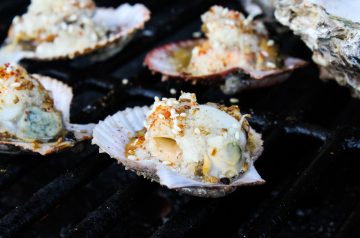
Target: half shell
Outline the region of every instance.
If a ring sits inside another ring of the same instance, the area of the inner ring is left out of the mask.
[[[196,46],[200,44],[205,40],[202,39],[198,40],[190,40],[167,44],[154,49],[146,55],[144,63],[152,72],[162,74],[164,81],[171,78],[190,82],[194,84],[199,83],[209,85],[223,85],[222,88],[226,94],[234,94],[242,90],[266,87],[279,83],[287,79],[293,70],[304,66],[308,63],[300,59],[291,57],[286,57],[282,68],[264,71],[254,70],[250,71],[239,67],[229,69],[215,74],[203,75],[196,75],[196,76],[182,72],[181,69],[186,67],[186,60],[180,60],[174,56],[176,52],[182,51],[182,52],[190,57],[192,49]]]
[[[328,0],[277,0],[275,15],[278,20],[283,24],[289,27],[295,34],[300,35],[302,39],[313,52],[313,60],[319,65],[321,72],[320,78],[324,79],[334,79],[341,85],[346,85],[353,89],[354,94],[359,97],[360,93],[360,19],[359,15],[360,7],[360,1]]]
[[[66,130],[74,135],[74,138],[62,138],[57,141],[53,142],[43,143],[36,143],[16,141],[2,141],[0,138],[0,150],[13,153],[15,148],[13,147],[19,147],[28,151],[36,152],[42,155],[47,155],[67,148],[72,147],[78,142],[91,139],[92,137],[92,131],[95,125],[93,124],[84,124],[86,125],[72,124],[70,122],[70,107],[73,96],[72,89],[67,85],[59,81],[49,77],[33,74],[32,76],[40,82],[45,89],[49,92],[53,99],[55,108],[62,113],[63,118],[63,122]]]
[[[125,148],[130,140],[136,133],[144,128],[144,124],[149,107],[136,107],[127,109],[108,117],[95,126],[93,133],[93,139],[92,143],[99,146],[99,152],[108,154],[129,169],[134,171],[138,174],[155,181],[170,188],[192,195],[202,197],[222,197],[236,190],[237,187],[241,186],[261,184],[265,182],[260,176],[256,170],[253,164],[251,164],[249,170],[245,173],[239,176],[238,178],[228,185],[217,183],[206,183],[187,178],[174,172],[165,165],[154,160],[144,160],[136,161],[125,158]],[[253,162],[261,155],[262,148],[257,151],[252,160]],[[252,133],[257,134],[253,130]]]
[[[117,29],[117,32],[112,32],[107,39],[98,41],[97,43],[91,46],[80,49],[69,54],[58,54],[51,57],[46,57],[36,54],[36,52],[17,50],[19,51],[10,51],[4,50],[0,51],[0,63],[8,62],[12,62],[16,63],[22,59],[32,59],[45,61],[67,59],[73,59],[73,58],[86,55],[89,61],[100,61],[110,57],[119,52],[134,36],[137,31],[143,28],[145,23],[150,19],[150,12],[143,4],[136,4],[132,6],[126,3],[121,5],[115,9],[116,8],[97,8],[94,15],[93,20],[104,23]],[[5,46],[9,44],[8,40],[5,40]]]

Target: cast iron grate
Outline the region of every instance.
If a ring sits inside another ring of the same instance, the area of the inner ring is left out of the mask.
[[[265,140],[265,151],[257,163],[260,172],[267,181],[265,186],[240,188],[228,197],[217,199],[201,199],[178,194],[136,176],[115,163],[105,155],[98,155],[97,148],[86,142],[74,149],[44,158],[34,155],[0,155],[0,237],[193,237],[197,236],[240,237],[359,237],[360,231],[357,222],[360,215],[360,184],[359,173],[360,125],[359,100],[350,97],[348,90],[337,86],[334,82],[324,83],[318,80],[318,73],[314,64],[305,69],[296,72],[289,81],[271,88],[242,93],[235,96],[242,111],[253,113],[252,123],[256,129],[262,132]],[[76,94],[72,108],[72,120],[78,122],[95,122],[116,111],[136,105],[150,104],[155,96],[173,96],[169,90],[173,88],[196,92],[202,102],[211,101],[229,104],[232,97],[223,95],[218,89],[185,85],[173,82],[162,83],[159,75],[153,75],[141,66],[143,58],[148,49],[165,42],[189,38],[200,26],[199,15],[214,3],[240,9],[237,2],[205,0],[181,1],[149,0],[144,2],[152,11],[152,19],[146,27],[124,51],[105,61],[94,65],[84,65],[80,62],[60,62],[44,63],[27,61],[23,63],[29,71],[54,76],[73,86]],[[3,0],[0,4],[0,38],[5,38],[6,30],[14,15],[24,11],[29,1],[21,0]],[[295,36],[285,35],[280,38],[284,51],[310,60],[310,54]],[[97,2],[102,5],[115,6],[123,1],[103,0]]]

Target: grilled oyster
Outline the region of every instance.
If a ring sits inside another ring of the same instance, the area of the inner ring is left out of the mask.
[[[160,100],[155,97],[155,102],[151,109],[147,107],[137,107],[116,113],[102,121],[94,128],[93,137],[93,143],[100,147],[100,152],[105,152],[128,168],[147,178],[154,180],[165,186],[196,196],[207,197],[220,197],[232,192],[239,186],[264,183],[253,164],[262,152],[262,143],[261,136],[252,129],[246,119],[246,115],[241,115],[238,107],[234,106],[230,107],[214,104],[199,105],[194,94],[183,93],[178,100],[173,98]]]
[[[241,13],[217,6],[213,6],[209,11],[202,15],[203,24],[202,29],[206,35],[207,39],[195,40],[191,40],[175,43],[168,44],[155,49],[148,53],[145,59],[145,64],[154,72],[162,73],[164,81],[170,77],[196,82],[212,84],[217,83],[223,84],[225,82],[223,89],[225,93],[232,94],[244,89],[268,86],[281,81],[285,80],[294,69],[299,67],[304,66],[305,62],[299,59],[288,57],[282,57],[273,41],[269,38],[267,30],[262,22],[252,20],[244,17]]]
[[[275,15],[278,20],[283,24],[290,27],[296,35],[300,35],[302,39],[313,52],[313,60],[319,65],[321,72],[320,78],[324,79],[334,79],[341,85],[346,85],[352,88],[355,96],[360,96],[360,47],[360,18],[358,13],[360,10],[360,1],[324,0],[277,0]]]
[[[6,40],[0,55],[0,59],[16,62],[23,58],[28,58],[41,60],[70,59],[93,52],[99,58],[111,56],[116,53],[133,37],[135,32],[143,27],[145,22],[150,19],[150,13],[146,7],[140,4],[135,4],[133,7],[128,4],[124,4],[115,9],[111,8],[97,8],[95,4],[92,0],[82,0],[78,1],[70,0],[32,0],[27,12],[24,15],[15,17],[11,26]]]
[[[0,142],[2,150],[12,150],[14,146],[18,147],[45,155],[73,146],[78,141],[85,140],[91,138],[92,124],[82,125],[70,124],[69,117],[70,105],[72,98],[72,89],[61,82],[51,78],[38,75],[32,75],[27,73],[25,69],[19,66],[11,64],[0,65]],[[68,138],[69,133],[74,135],[74,138]]]

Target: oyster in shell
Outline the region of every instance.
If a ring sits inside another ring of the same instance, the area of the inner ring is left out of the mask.
[[[328,0],[277,0],[275,15],[278,20],[283,24],[289,27],[295,34],[300,35],[302,39],[313,52],[313,60],[319,65],[321,72],[320,77],[323,79],[334,79],[341,85],[346,85],[352,88],[355,96],[360,96],[360,19],[359,15],[360,7],[360,1]]]
[[[132,6],[128,4],[123,4],[116,8],[104,8],[96,7],[95,3],[91,0],[82,0],[78,1],[68,0],[32,0],[27,12],[24,15],[15,17],[9,30],[7,38],[0,53],[0,62],[17,62],[22,58],[26,58],[42,60],[70,59],[80,56],[92,53],[94,60],[106,58],[120,51],[125,44],[133,37],[136,31],[144,27],[145,22],[149,20],[150,16],[149,10],[141,4],[136,4]]]
[[[183,93],[178,100],[173,98],[160,100],[156,98],[152,108],[146,107],[129,108],[108,117],[94,128],[93,137],[93,143],[99,145],[100,151],[108,154],[126,167],[149,179],[154,180],[171,189],[175,189],[195,196],[208,197],[221,197],[233,192],[238,186],[261,184],[265,182],[259,175],[254,166],[255,161],[263,151],[261,136],[252,129],[246,119],[246,115],[241,115],[238,106],[228,107],[211,103],[202,105],[197,104],[195,94]]]
[[[19,66],[11,64],[6,64],[0,66],[0,137],[0,143],[2,152],[13,151],[16,147],[46,155],[67,148],[74,146],[76,142],[91,139],[92,135],[93,124],[79,125],[70,123],[70,106],[73,95],[70,87],[61,82],[51,78],[34,74],[28,74],[25,69]]]
[[[263,23],[259,21],[253,21],[249,18],[245,18],[241,13],[217,6],[213,6],[209,11],[202,15],[203,24],[202,29],[206,35],[207,39],[191,40],[168,44],[157,48],[148,53],[145,59],[145,63],[149,69],[163,75],[163,79],[174,78],[190,81],[193,83],[218,84],[224,84],[223,89],[225,93],[232,94],[244,89],[248,89],[268,86],[277,83],[286,79],[293,70],[306,64],[303,60],[290,57],[285,57],[281,56],[273,40],[269,38],[268,33]]]

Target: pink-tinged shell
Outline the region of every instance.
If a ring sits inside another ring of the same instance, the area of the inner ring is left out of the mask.
[[[260,176],[251,162],[249,170],[228,185],[217,183],[207,183],[187,178],[182,175],[176,173],[165,165],[155,160],[131,160],[126,158],[125,153],[125,149],[130,140],[137,132],[144,128],[144,124],[149,107],[142,107],[128,108],[113,115],[107,117],[104,121],[100,121],[95,127],[93,133],[93,138],[92,143],[98,145],[100,153],[106,153],[123,165],[127,168],[146,178],[153,180],[171,189],[177,190],[181,192],[195,196],[204,197],[222,197],[236,190],[236,187],[261,184],[265,182]],[[253,163],[259,157],[262,152],[262,146],[259,146],[252,156]],[[259,134],[252,130],[251,132],[259,140],[259,144],[262,144]]]
[[[92,137],[92,131],[95,125],[93,124],[83,124],[85,125],[71,124],[70,121],[70,107],[73,96],[72,89],[67,85],[62,82],[52,78],[35,74],[31,76],[36,78],[42,85],[50,94],[53,99],[55,108],[62,113],[64,126],[66,130],[73,133],[76,140],[77,141],[64,139],[65,140],[60,141],[44,143],[33,143],[17,141],[0,141],[0,151],[9,151],[14,153],[14,147],[38,153],[42,155],[46,155],[54,153],[74,146],[78,142],[86,140],[90,140]]]
[[[30,59],[42,61],[46,61],[70,59],[86,55],[90,61],[100,61],[112,56],[122,50],[127,43],[131,41],[137,31],[144,28],[145,23],[150,19],[150,12],[143,4],[135,4],[132,8],[135,13],[129,15],[123,12],[127,9],[122,8],[130,5],[128,4],[123,4],[116,8],[97,8],[96,13],[98,20],[107,21],[115,21],[112,19],[120,19],[117,27],[118,31],[113,33],[111,36],[104,40],[98,42],[92,46],[80,49],[70,54],[56,55],[49,57],[43,57],[38,55],[34,52],[25,51],[13,52],[0,52],[0,58],[0,62],[5,61],[1,59],[2,58],[6,59],[6,62],[18,62],[22,59]],[[121,17],[126,14],[129,17]]]
[[[269,70],[264,71],[254,70],[250,71],[239,67],[230,69],[213,74],[205,75],[196,75],[196,76],[186,73],[178,71],[178,65],[173,57],[174,53],[179,50],[191,51],[196,46],[200,44],[205,40],[202,39],[195,40],[189,40],[166,44],[154,49],[147,54],[143,63],[153,72],[163,74],[163,80],[167,80],[170,78],[187,81],[194,83],[199,83],[212,85],[223,84],[228,76],[237,77],[239,81],[239,91],[241,90],[265,87],[284,81],[285,79],[289,77],[291,72],[296,69],[307,65],[306,61],[297,58],[289,57],[285,57],[283,67],[279,69]],[[241,75],[249,75],[245,79]]]

